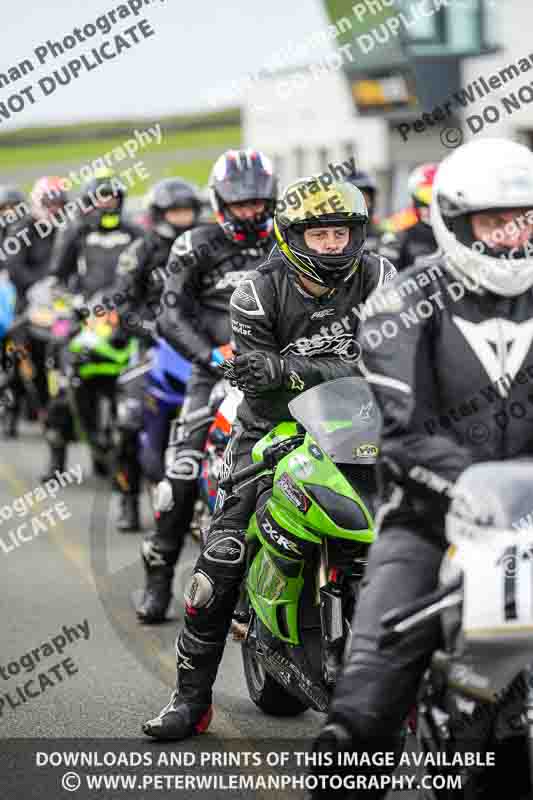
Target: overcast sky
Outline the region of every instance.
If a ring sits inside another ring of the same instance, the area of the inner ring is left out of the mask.
[[[327,24],[321,0],[271,0],[267,3],[256,0],[153,0],[143,0],[147,3],[139,16],[121,20],[108,35],[100,33],[56,59],[49,56],[45,64],[40,66],[33,50],[48,40],[61,40],[76,27],[95,22],[98,16],[120,6],[118,0],[94,0],[80,5],[69,0],[49,0],[40,4],[33,0],[18,0],[3,4],[0,74],[29,57],[37,69],[25,77],[0,89],[0,104],[28,85],[35,86],[40,79],[73,58],[90,51],[95,46],[145,17],[155,31],[154,35],[90,72],[82,71],[77,79],[46,97],[38,86],[33,93],[35,104],[25,103],[25,107],[8,122],[0,116],[0,130],[30,125],[136,115],[152,115],[207,109],[215,96],[231,98],[231,83],[258,70],[280,49],[290,49],[290,43],[298,43]],[[292,64],[303,63],[297,54]]]

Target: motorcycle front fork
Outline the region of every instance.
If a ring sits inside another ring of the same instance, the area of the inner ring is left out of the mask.
[[[318,574],[317,598],[320,609],[321,630],[322,672],[324,681],[327,686],[334,686],[341,666],[344,646],[343,581],[343,574],[337,569],[328,567],[328,547],[326,539],[322,546],[320,564]]]
[[[234,640],[240,641],[246,638],[252,614],[250,602],[246,586],[247,577],[250,566],[257,550],[257,545],[247,545],[246,564],[246,569],[241,584],[238,598],[234,612],[232,617],[231,630]]]

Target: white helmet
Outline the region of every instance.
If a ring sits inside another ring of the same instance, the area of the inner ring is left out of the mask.
[[[509,297],[519,295],[533,286],[533,245],[528,244],[516,251],[521,257],[512,257],[512,252],[474,240],[470,217],[472,213],[494,209],[533,208],[533,153],[524,146],[508,140],[487,138],[470,142],[459,148],[439,165],[434,185],[431,209],[431,224],[437,243],[443,251],[449,268],[469,278],[474,284],[498,295]]]

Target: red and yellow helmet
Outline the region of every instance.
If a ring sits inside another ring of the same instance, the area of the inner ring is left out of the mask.
[[[46,217],[49,211],[58,208],[62,208],[66,203],[68,198],[64,186],[64,179],[58,176],[43,176],[37,180],[32,189],[30,197],[32,206],[32,213],[37,218]]]
[[[432,198],[432,192],[434,179],[437,171],[438,165],[433,163],[427,163],[419,166],[411,173],[408,179],[408,190],[415,207],[422,206],[430,206]]]

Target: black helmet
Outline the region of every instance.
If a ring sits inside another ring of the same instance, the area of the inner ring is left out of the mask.
[[[93,222],[99,227],[108,230],[116,228],[120,225],[122,211],[127,192],[126,188],[120,179],[109,169],[103,169],[96,172],[94,176],[84,186],[82,196],[92,208],[88,216],[88,221]],[[98,208],[96,204],[100,201],[111,197],[116,198],[118,203],[115,209]]]
[[[277,193],[277,182],[270,159],[261,151],[250,149],[243,150],[228,150],[219,157],[213,167],[209,181],[209,196],[217,220],[229,238],[242,246],[253,247],[269,237],[272,231],[274,209]],[[241,203],[254,200],[265,200],[265,209],[252,220],[241,220],[234,216],[228,208],[228,204]]]
[[[369,195],[371,199],[371,204],[369,208],[369,215],[371,218],[374,212],[376,193],[377,195],[377,184],[374,178],[369,174],[361,170],[356,170],[345,179],[354,186]]]
[[[336,287],[350,278],[358,268],[366,240],[366,227],[369,221],[368,211],[361,191],[346,181],[335,181],[325,186],[321,176],[312,176],[297,181],[287,186],[276,206],[274,229],[277,243],[284,259],[290,267],[314,282],[325,286]],[[346,226],[351,230],[348,244],[340,254],[320,254],[306,245],[304,235],[305,229],[329,226]]]
[[[148,195],[147,202],[148,211],[153,221],[155,230],[162,236],[166,238],[174,238],[197,224],[201,210],[201,203],[197,188],[180,177],[170,177],[162,180],[155,184]],[[195,214],[192,223],[187,226],[174,226],[163,218],[165,213],[168,209],[191,208]]]

